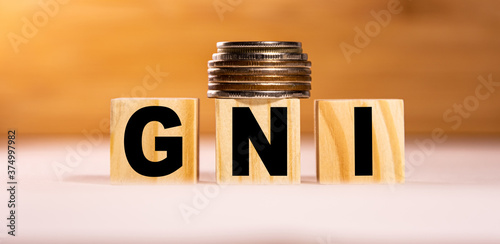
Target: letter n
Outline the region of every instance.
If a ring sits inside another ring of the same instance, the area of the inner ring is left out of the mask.
[[[287,176],[287,107],[272,107],[270,110],[271,131],[270,132],[270,142],[265,136],[256,119],[248,107],[232,107],[232,155],[233,165],[232,172],[233,176],[249,176],[249,142],[251,142],[267,170],[271,176]]]

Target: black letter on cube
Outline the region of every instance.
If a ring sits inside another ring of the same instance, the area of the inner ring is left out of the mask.
[[[249,139],[271,176],[287,176],[287,107],[275,107],[271,108],[271,118],[270,122],[271,130],[271,143],[269,143],[250,109],[245,107],[235,107],[232,109],[233,115],[232,130],[232,141],[233,176],[249,176]]]
[[[158,106],[149,106],[137,110],[130,118],[125,128],[124,143],[126,157],[131,167],[138,173],[144,176],[153,177],[159,177],[171,174],[182,167],[182,137],[155,137],[155,151],[168,151],[168,157],[158,162],[153,162],[147,159],[143,153],[142,138],[144,128],[149,122],[156,121],[161,123],[165,129],[173,127],[180,126],[181,122],[177,114],[170,108]]]
[[[355,176],[373,176],[372,155],[372,107],[354,107],[354,135],[355,169]]]

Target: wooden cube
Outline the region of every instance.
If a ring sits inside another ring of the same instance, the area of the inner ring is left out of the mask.
[[[110,143],[110,170],[111,182],[115,184],[138,183],[168,183],[173,184],[196,183],[198,179],[198,147],[199,127],[198,123],[199,105],[199,100],[194,98],[120,98],[111,100]]]
[[[403,183],[405,179],[404,174],[404,109],[403,100],[391,99],[387,100],[315,100],[315,133],[317,169],[317,178],[319,183],[327,184],[332,183]]]
[[[300,99],[216,99],[216,165],[217,183],[222,184],[300,184]]]

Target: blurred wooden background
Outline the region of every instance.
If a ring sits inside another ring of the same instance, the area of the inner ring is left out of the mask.
[[[216,50],[216,41],[239,40],[283,40],[300,41],[313,64],[313,83],[312,98],[302,101],[302,132],[313,132],[313,100],[329,98],[403,98],[405,102],[406,131],[410,133],[426,133],[439,126],[448,132],[471,133],[500,133],[500,86],[487,100],[481,100],[478,108],[455,130],[443,118],[443,114],[455,104],[462,103],[466,97],[473,95],[479,83],[477,77],[492,75],[493,81],[500,82],[500,1],[430,0],[401,0],[402,12],[391,16],[391,20],[360,53],[351,55],[352,61],[348,63],[339,46],[343,42],[353,45],[356,26],[362,29],[375,18],[369,12],[387,10],[388,0],[366,1],[233,0],[149,1],[114,0],[110,1],[70,1],[64,4],[41,6],[38,1],[0,1],[0,129],[16,128],[24,133],[76,133],[97,128],[109,118],[110,98],[137,95],[155,97],[201,97],[200,132],[213,132],[215,128],[214,101],[206,98],[207,82],[206,64]],[[169,73],[160,84],[151,79],[145,86],[143,79],[149,75],[147,67]],[[26,20],[38,25],[36,34],[23,36]],[[227,7],[221,19],[213,4]],[[25,38],[22,43],[14,44],[14,36]]]

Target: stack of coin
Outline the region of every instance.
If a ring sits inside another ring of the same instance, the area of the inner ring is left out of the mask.
[[[256,41],[258,42],[217,42],[218,53],[213,54],[213,60],[208,62],[208,77],[209,81],[207,94],[209,98],[307,98],[310,96],[311,84],[311,62],[307,61],[308,55],[302,52],[302,46],[300,42]]]

